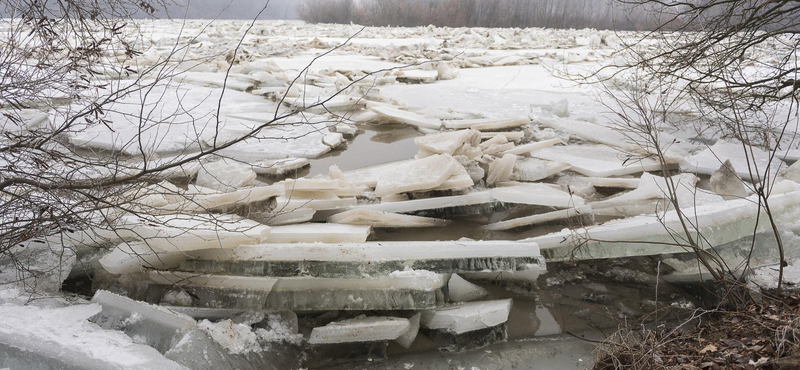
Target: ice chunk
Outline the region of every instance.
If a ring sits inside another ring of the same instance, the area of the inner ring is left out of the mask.
[[[343,177],[350,183],[354,185],[366,185],[372,187],[376,186],[381,176],[388,173],[396,173],[398,168],[403,168],[406,164],[411,163],[416,160],[402,160],[373,166],[369,166],[343,172]]]
[[[342,208],[350,206],[354,206],[358,203],[356,198],[340,198],[333,192],[310,192],[306,193],[301,191],[295,191],[288,195],[276,197],[276,208],[278,212],[288,212],[304,208],[318,211]]]
[[[188,188],[196,190],[177,194],[177,199],[167,204],[159,206],[154,206],[154,212],[169,213],[206,213],[212,211],[221,211],[232,210],[237,207],[266,200],[284,193],[284,187],[278,184],[267,186],[261,186],[242,189],[227,193],[220,193],[212,191],[200,191],[200,187],[190,185]]]
[[[232,191],[251,184],[257,175],[249,165],[226,159],[220,160],[204,164],[199,171],[197,177],[196,184],[205,187],[221,191]]]
[[[512,304],[512,299],[473,302],[457,305],[447,306],[432,310],[422,311],[421,326],[430,329],[440,329],[459,334],[477,330],[490,328],[505,323],[508,319]]]
[[[52,294],[60,291],[63,283],[69,276],[77,260],[76,250],[59,244],[51,245],[47,242],[39,240],[30,240],[19,245],[7,246],[0,258],[0,282],[11,287],[16,286],[27,293],[44,294]]]
[[[420,148],[432,153],[452,155],[466,143],[472,146],[477,146],[480,141],[480,132],[473,130],[461,130],[457,131],[447,132],[427,135],[415,138],[414,143]]]
[[[437,80],[449,80],[453,79],[457,77],[459,73],[458,69],[451,66],[447,63],[443,62],[439,62],[437,68],[437,74],[438,72]]]
[[[756,147],[748,147],[746,153],[743,145],[724,142],[720,140],[716,144],[682,160],[679,167],[683,171],[711,175],[726,161],[730,159],[734,172],[744,180],[756,180],[764,178],[765,172],[771,179],[781,170],[787,167],[776,155],[770,162],[771,154]]]
[[[148,345],[163,353],[168,350],[190,330],[194,328],[196,324],[195,320],[190,317],[173,312],[165,308],[151,305],[99,289],[92,298],[92,302],[100,304],[103,308],[101,312],[91,318],[91,321],[106,329],[120,330],[137,341]]]
[[[230,248],[244,244],[254,244],[266,239],[270,231],[270,227],[253,221],[230,215],[218,215],[207,214],[203,215],[174,215],[137,217],[133,216],[122,216],[119,228],[129,230],[139,239],[155,250],[167,252],[214,248]]]
[[[440,227],[448,225],[452,221],[433,218],[408,215],[378,211],[366,209],[354,209],[331,216],[327,220],[328,222],[344,224],[359,225],[368,225],[377,228],[400,228],[423,227]]]
[[[494,160],[490,165],[486,181],[487,184],[492,185],[498,182],[506,181],[510,179],[514,169],[517,156],[512,154],[505,154],[502,158]]]
[[[505,151],[504,154],[509,154],[522,155],[526,154],[545,148],[553,146],[562,142],[561,138],[554,138],[546,140],[539,141],[517,146]]]
[[[545,148],[532,153],[532,157],[553,161],[558,161],[570,164],[572,170],[591,177],[605,177],[626,175],[640,172],[661,170],[661,164],[656,160],[649,158],[641,158],[604,145],[568,145]]]
[[[566,99],[561,99],[560,101],[554,102],[550,105],[549,110],[551,112],[555,115],[559,117],[564,118],[569,117],[570,114],[569,109],[569,101]]]
[[[555,188],[547,184],[533,183],[520,184],[520,185],[499,187],[490,191],[493,198],[499,201],[507,203],[515,203],[566,208],[583,205],[586,201],[582,198]]]
[[[161,369],[170,370],[187,370],[183,366],[166,359],[157,350],[145,345],[134,343],[132,339],[121,332],[103,329],[87,320],[101,311],[101,306],[96,304],[45,309],[31,306],[0,305],[0,313],[4,319],[0,324],[0,367],[15,369],[30,369],[139,370]]]
[[[415,81],[420,82],[426,83],[430,83],[435,82],[439,74],[437,70],[406,69],[404,69],[399,72],[397,77],[398,79]]]
[[[720,168],[713,173],[710,178],[711,190],[726,200],[730,199],[745,198],[748,194],[740,177],[736,174],[729,158],[727,159]]]
[[[157,250],[143,242],[129,242],[118,245],[111,251],[98,260],[102,267],[107,271],[113,274],[125,274],[138,273],[148,269],[169,269],[177,266],[184,260],[185,256],[182,252],[164,252]]]
[[[294,195],[294,192],[299,191],[335,190],[342,187],[340,180],[336,179],[310,178],[300,178],[296,179],[288,179],[283,182],[287,196],[289,194]]]
[[[563,171],[570,169],[571,165],[566,163],[560,162],[547,161],[535,158],[518,158],[515,164],[514,173],[515,177],[519,180],[533,182],[546,178]]]
[[[320,223],[307,223],[271,227],[269,238],[265,239],[272,243],[291,243],[314,242],[336,243],[345,242],[365,242],[371,231],[371,227],[362,225],[352,225]]]
[[[267,159],[252,165],[252,169],[258,174],[271,175],[275,175],[277,176],[282,175],[309,165],[309,160],[305,158],[288,158],[284,159]]]
[[[531,121],[528,119],[507,119],[486,118],[482,119],[448,120],[444,121],[444,126],[449,129],[465,129],[469,128],[480,131],[495,131],[510,128],[528,125]]]
[[[409,348],[417,337],[420,327],[421,313],[418,313],[408,319],[409,325],[405,332],[400,335],[400,336],[394,340],[404,348]]]
[[[181,270],[202,273],[218,273],[234,275],[292,277],[303,276],[334,278],[338,277],[355,278],[369,276],[386,276],[395,271],[410,269],[427,270],[439,273],[458,273],[502,271],[545,270],[545,264],[535,244],[515,241],[438,241],[434,242],[379,242],[332,244],[315,243],[279,244],[244,246],[231,250],[212,249],[192,252],[189,259],[180,266]]]
[[[312,344],[333,343],[358,342],[368,342],[382,340],[393,340],[398,338],[410,329],[410,324],[408,319],[395,317],[363,317],[334,322],[322,327],[315,327],[312,331],[308,342]]]
[[[464,279],[457,274],[453,274],[448,283],[448,292],[450,301],[455,302],[461,302],[472,301],[483,297],[489,294],[487,290]]]
[[[536,225],[554,221],[566,219],[579,216],[588,218],[587,222],[591,223],[592,219],[592,210],[591,206],[585,205],[555,211],[512,219],[498,222],[486,225],[483,228],[487,230],[506,230],[518,227]]]
[[[301,360],[300,347],[291,343],[268,343],[257,333],[249,332],[240,327],[243,330],[235,331],[229,320],[216,324],[205,322],[206,329],[196,328],[185,335],[178,344],[165,354],[167,358],[184,365],[193,370],[209,370],[228,369],[251,370],[275,370],[299,368]],[[232,341],[237,341],[245,342],[250,344],[249,350],[235,353],[221,344],[217,339],[228,344]],[[224,330],[226,325],[230,326],[228,330]],[[212,337],[216,333],[216,338]]]
[[[423,329],[423,333],[429,338],[438,349],[450,352],[459,352],[477,349],[496,343],[500,343],[504,342],[508,339],[507,328],[506,324],[500,324],[489,328],[481,329],[459,334],[453,333],[446,330]]]
[[[440,129],[442,125],[442,121],[438,119],[425,117],[415,113],[393,108],[387,105],[382,105],[380,106],[375,106],[370,108],[373,112],[377,113],[383,117],[400,123],[404,123],[422,128],[432,129],[436,130]]]
[[[401,167],[397,168],[391,173],[385,173],[380,176],[375,189],[375,195],[379,197],[400,193],[414,191],[427,190],[435,188],[441,185],[452,175],[458,170],[459,164],[450,157],[443,155],[434,155],[406,163]]]
[[[522,140],[525,136],[525,131],[511,131],[509,132],[481,132],[481,139],[490,139],[500,135],[504,136],[508,141],[518,141]]]

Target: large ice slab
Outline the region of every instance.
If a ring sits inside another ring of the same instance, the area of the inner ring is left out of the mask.
[[[550,147],[563,142],[560,138],[552,138],[554,139],[549,139],[516,146],[512,148],[505,151],[504,154],[525,155],[538,150],[549,147]]]
[[[106,329],[119,330],[141,343],[147,344],[162,353],[166,352],[189,331],[196,326],[195,320],[190,317],[173,312],[165,308],[137,301],[103,290],[98,290],[92,299],[92,303],[99,303],[102,307],[102,311],[92,317],[91,321]]]
[[[730,160],[734,171],[743,179],[748,180],[763,179],[766,173],[771,179],[781,170],[787,168],[786,164],[775,156],[770,162],[770,153],[755,147],[748,147],[746,153],[745,148],[742,144],[727,143],[721,140],[712,146],[685,158],[679,163],[682,171],[711,175],[726,161]]]
[[[87,320],[101,311],[101,306],[97,304],[83,304],[59,308],[41,308],[33,306],[22,306],[6,305],[0,306],[0,313],[4,319],[0,324],[0,367],[12,369],[40,370],[59,369],[82,370],[149,370],[154,369],[177,370],[187,370],[186,368],[165,358],[157,350],[146,345],[136,343],[122,332],[103,329]]]
[[[722,197],[704,190],[695,188],[695,184],[700,180],[694,175],[685,173],[671,176],[669,181],[663,177],[644,173],[640,179],[636,189],[626,193],[602,201],[591,203],[595,209],[606,208],[610,208],[629,205],[638,201],[650,199],[664,199],[669,202],[674,195],[681,207],[692,207],[698,205],[725,201]],[[671,183],[675,186],[673,195]],[[655,212],[654,208],[647,213]]]
[[[327,325],[319,327],[315,327],[312,331],[308,342],[312,344],[335,343],[362,342],[369,342],[381,340],[395,340],[409,330],[411,326],[408,319],[395,317],[357,317],[357,318],[333,322]]]
[[[277,278],[224,275],[206,275],[190,272],[168,272],[154,271],[130,280],[122,281],[132,298],[152,303],[160,303],[169,292],[187,291],[193,307],[224,308],[255,310],[291,310],[295,311],[318,310],[403,310],[426,309],[440,306],[444,299],[443,287],[447,284],[447,276],[426,271],[398,271],[382,277],[374,278],[335,279],[327,278]]]
[[[493,327],[505,323],[508,319],[512,304],[512,299],[474,302],[457,305],[448,306],[432,310],[422,311],[421,326],[430,329],[440,329],[459,334]]]
[[[490,191],[492,197],[497,200],[503,202],[547,206],[565,208],[584,205],[584,199],[575,195],[566,192],[547,184],[531,183],[520,185],[506,186],[495,188]]]
[[[536,158],[567,163],[571,165],[571,170],[593,177],[603,177],[618,176],[649,171],[656,171],[661,169],[661,164],[656,160],[649,158],[641,158],[604,145],[570,145],[566,146],[557,146],[546,148],[534,152],[530,155]]]
[[[447,273],[536,271],[541,272],[546,270],[545,261],[540,257],[537,244],[514,241],[437,241],[433,242],[378,242],[333,244],[311,243],[244,246],[231,250],[210,249],[191,253],[190,258],[181,265],[181,270],[202,273],[216,273],[234,275],[288,277],[295,276],[305,276],[331,278],[355,278],[369,276],[388,276],[394,272],[410,269],[431,271],[443,274]]]
[[[143,272],[146,269],[169,269],[177,266],[184,260],[185,256],[183,252],[177,251],[165,252],[149,246],[143,242],[126,242],[118,245],[112,250],[99,259],[100,265],[107,271],[113,274],[126,274]]]
[[[472,146],[477,146],[480,142],[480,132],[473,130],[460,130],[458,131],[446,132],[422,136],[414,139],[415,144],[422,150],[430,153],[454,155],[460,149],[465,145]]]
[[[328,243],[349,242],[365,242],[371,231],[371,227],[367,225],[354,225],[340,224],[318,223],[306,223],[302,224],[297,224],[277,226],[272,227],[268,237],[265,240],[271,243],[293,243],[316,242]]]
[[[374,228],[404,228],[427,227],[441,227],[449,224],[453,221],[434,218],[408,215],[365,209],[353,209],[332,216],[327,219],[328,222],[343,224],[360,225],[368,225]]]
[[[457,171],[460,165],[450,157],[445,155],[435,155],[405,163],[400,167],[396,168],[390,173],[384,173],[379,178],[375,190],[375,195],[381,197],[406,192],[427,190],[435,188],[441,185]]]
[[[252,170],[250,165],[241,163],[227,159],[222,159],[212,162],[203,164],[200,169],[197,175],[196,184],[204,187],[226,192],[233,191],[251,184],[258,175]]]
[[[642,216],[607,222],[601,225],[554,233],[529,239],[538,243],[547,261],[562,261],[572,259],[596,259],[653,255],[690,252],[692,250],[680,244],[686,243],[681,222],[675,209],[655,215]],[[721,246],[758,233],[770,232],[769,222],[763,214],[758,218],[759,205],[756,200],[749,198],[707,204],[680,210],[692,222],[687,226],[694,238],[699,231],[703,237],[695,240],[702,249]],[[770,208],[775,218],[780,221],[800,205],[800,192],[774,193],[770,198]]]

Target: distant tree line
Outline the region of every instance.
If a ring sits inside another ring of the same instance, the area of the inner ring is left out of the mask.
[[[354,23],[372,26],[423,26],[430,25],[452,27],[536,27],[559,28],[635,29],[648,29],[659,23],[653,12],[640,4],[634,6],[611,0],[396,0],[392,1],[380,0],[299,0],[296,9],[298,16],[305,21],[311,23]]]

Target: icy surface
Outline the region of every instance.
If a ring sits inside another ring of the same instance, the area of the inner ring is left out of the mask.
[[[648,171],[661,170],[661,165],[656,160],[648,158],[641,158],[604,145],[568,145],[545,148],[532,153],[531,155],[536,158],[567,163],[571,165],[571,169],[587,176],[596,177],[603,177],[618,176]]]
[[[380,176],[377,182],[375,190],[375,195],[381,197],[399,193],[432,189],[441,185],[452,175],[458,170],[459,164],[453,161],[451,157],[440,155],[435,155],[405,163],[402,167],[396,168],[390,173],[386,173]]]
[[[505,323],[508,319],[512,304],[512,299],[503,299],[505,300],[484,301],[467,303],[459,305],[448,306],[434,310],[422,311],[421,326],[431,329],[441,329],[458,334],[488,328]]]
[[[393,317],[360,317],[352,319],[334,322],[324,326],[314,328],[308,342],[312,344],[329,343],[368,342],[382,340],[395,340],[409,330],[411,325],[408,319]]]
[[[770,153],[764,151],[755,147],[749,148],[747,153],[741,144],[730,143],[720,140],[714,145],[684,159],[680,164],[681,170],[691,172],[710,175],[719,169],[722,164],[730,159],[734,172],[744,180],[754,180],[763,179],[766,173],[771,178],[787,166],[777,156],[770,161]]]
[[[548,206],[563,208],[578,206],[582,205],[586,202],[579,197],[560,190],[546,184],[526,184],[522,185],[499,187],[491,190],[491,196],[498,201],[509,203],[515,203]]]

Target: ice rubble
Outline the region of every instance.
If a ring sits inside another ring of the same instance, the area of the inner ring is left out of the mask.
[[[177,370],[186,368],[165,358],[157,350],[146,345],[137,343],[121,332],[103,329],[87,320],[102,311],[99,304],[81,304],[60,308],[41,308],[34,306],[5,305],[0,306],[0,311],[5,319],[0,325],[0,366],[16,369],[41,369],[58,368],[81,369],[173,369]]]
[[[776,156],[771,158],[770,153],[754,147],[748,147],[747,153],[742,144],[728,143],[721,140],[696,154],[684,158],[680,163],[680,167],[683,171],[710,175],[717,171],[723,163],[730,160],[734,172],[743,179],[757,181],[764,178],[765,174],[772,178],[787,165]]]

